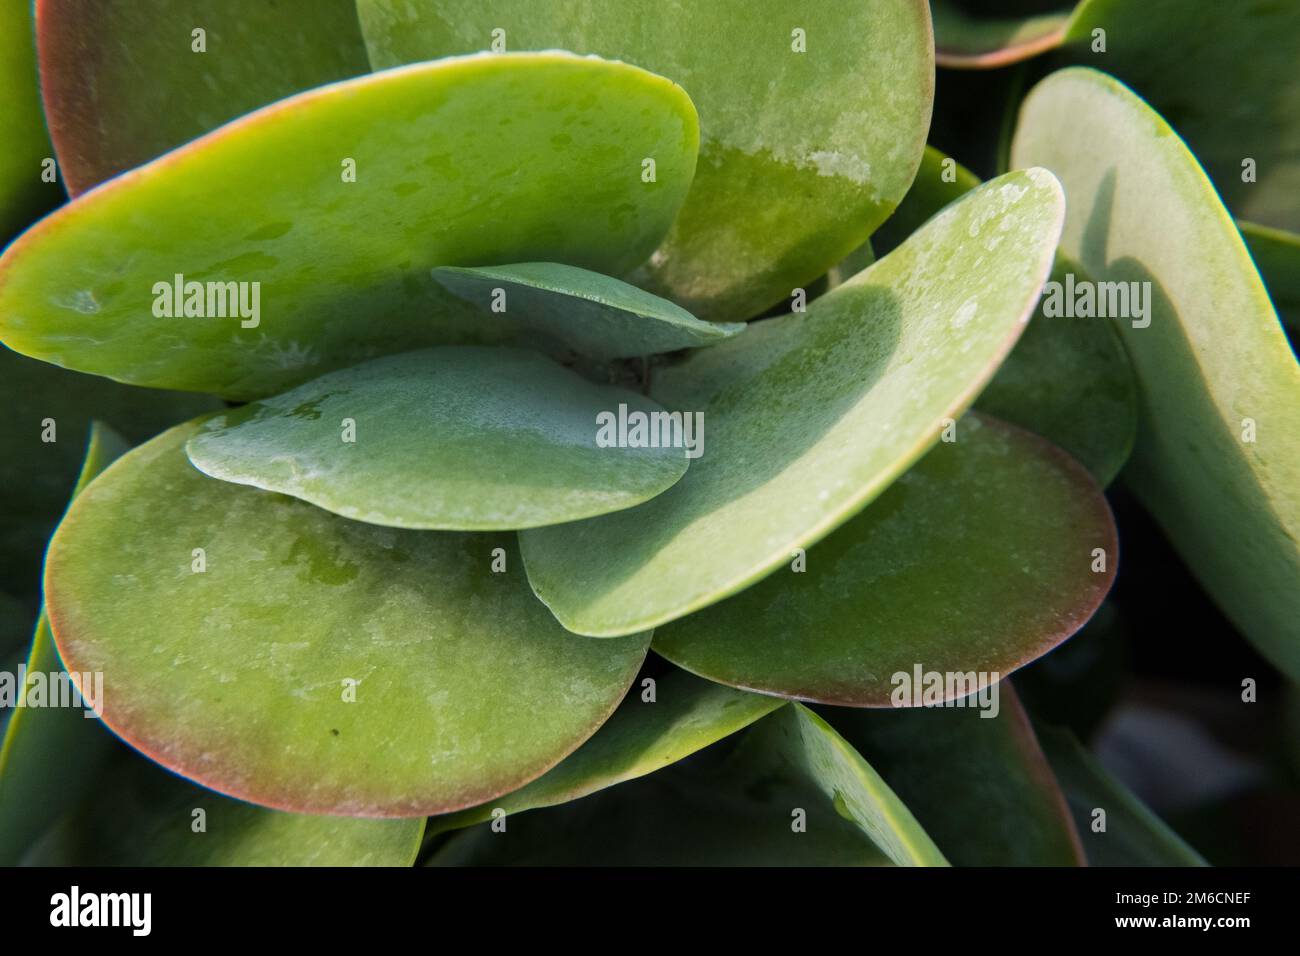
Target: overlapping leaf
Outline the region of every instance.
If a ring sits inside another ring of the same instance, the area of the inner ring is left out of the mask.
[[[42,114],[39,90],[31,4],[23,2],[8,2],[0,10],[0,143],[4,144],[0,151],[0,245],[31,216],[58,200],[59,187],[43,178],[45,161],[54,157]]]

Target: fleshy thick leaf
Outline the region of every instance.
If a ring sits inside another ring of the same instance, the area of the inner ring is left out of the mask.
[[[26,2],[8,2],[0,6],[0,143],[4,144],[0,151],[0,246],[15,231],[25,225],[29,218],[59,199],[58,186],[42,181],[43,161],[54,156],[42,115],[37,68],[31,4]]]
[[[1061,191],[1052,176],[1030,169],[991,182],[950,207],[897,251],[811,304],[807,312],[761,322],[737,337],[657,372],[651,395],[670,409],[701,415],[706,428],[702,454],[678,484],[647,504],[612,515],[520,534],[532,588],[569,630],[600,636],[635,632],[689,614],[757,582],[860,510],[937,442],[946,418],[960,415],[1004,358],[1020,333],[1048,271],[1063,211]]]
[[[1006,674],[1046,653],[1080,628],[1100,604],[1114,578],[1117,534],[1101,489],[1075,461],[1031,434],[975,414],[956,425],[956,442],[940,444],[867,509],[807,554],[805,572],[784,571],[728,600],[659,629],[653,644],[658,653],[691,672],[732,686],[806,700],[852,706],[890,707],[899,674],[912,675],[917,666],[928,672]],[[1107,555],[1104,571],[1093,570],[1098,547]]]
[[[213,392],[232,398],[258,398],[369,358],[429,345],[496,342],[507,336],[436,284],[429,271],[436,266],[554,259],[617,275],[639,264],[665,235],[690,185],[698,138],[696,113],[686,94],[672,83],[632,66],[555,52],[447,59],[328,86],[275,103],[88,193],[28,231],[0,259],[0,337],[16,350],[70,367],[149,385]],[[657,181],[641,181],[642,158],[656,159]]]
[[[633,506],[662,492],[686,473],[688,461],[681,447],[602,447],[597,445],[600,415],[664,413],[656,403],[634,392],[593,384],[539,354],[515,349],[462,347],[424,350],[386,357],[329,374],[282,395],[244,406],[208,420],[185,446],[195,467],[215,478],[291,495],[350,519],[401,528],[460,530],[510,530],[575,520]]]
[[[1064,40],[1070,21],[1069,0],[1047,0],[1033,5],[1033,12],[1022,15],[974,15],[967,9],[972,5],[962,0],[931,0],[934,23],[937,64],[950,68],[996,68],[1023,61],[1059,46]]]
[[[118,173],[143,163],[242,114],[305,89],[370,72],[353,0],[236,0],[133,0],[127,3],[105,3],[98,0],[39,0],[37,4],[42,93],[59,161],[73,196]]]
[[[556,340],[591,358],[606,359],[647,355],[713,344],[741,331],[744,324],[703,322],[669,301],[614,278],[557,263],[522,263],[491,267],[434,269],[434,278],[449,291],[498,321],[520,324]]]
[[[1039,725],[1038,734],[1048,759],[1064,790],[1090,863],[1101,866],[1205,866],[1206,862],[1127,788],[1108,773],[1067,730]],[[1097,809],[1105,811],[1106,830],[1100,833],[1093,829]]]
[[[633,688],[615,713],[594,736],[552,770],[525,787],[484,805],[430,820],[431,834],[470,826],[490,819],[497,809],[509,815],[573,801],[612,786],[652,774],[744,728],[778,708],[785,701],[728,688],[675,669],[657,683],[654,700],[647,701]]]
[[[635,782],[508,822],[506,833],[492,833],[485,824],[456,835],[432,857],[431,864],[662,865],[946,865],[942,854],[872,768],[817,715],[795,704],[778,710],[747,731],[737,748],[714,759],[719,747]]]
[[[59,824],[24,862],[32,865],[85,866],[249,867],[272,866],[411,866],[419,849],[425,824],[424,818],[383,820],[286,813],[255,806],[202,789],[133,755],[123,755],[109,773],[96,780],[95,793]],[[196,820],[201,820],[204,828],[195,832]]]
[[[997,711],[975,709],[975,698],[968,698],[969,707],[936,707],[860,710],[834,709],[824,713],[829,722],[878,771],[955,866],[1076,866],[1085,863],[1082,847],[1064,797],[1041,750],[1026,715],[1008,681],[997,684]]]
[[[678,3],[667,13],[661,0],[578,0],[557,5],[525,0],[359,0],[358,10],[373,64],[380,67],[493,48],[570,50],[620,59],[654,70],[681,84],[698,105],[702,119],[702,156],[691,194],[666,243],[637,278],[647,289],[674,300],[699,317],[712,320],[749,318],[807,285],[858,246],[896,205],[911,181],[926,137],[933,91],[933,50],[925,0],[805,0],[795,8],[783,0],[751,0],[742,7],[715,3]]]
[[[1041,162],[1060,174],[1071,201],[1061,249],[1099,280],[1149,284],[1149,327],[1117,324],[1141,384],[1139,433],[1125,477],[1201,582],[1238,627],[1287,673],[1300,676],[1300,485],[1300,369],[1233,222],[1194,157],[1164,121],[1119,82],[1092,70],[1076,68],[1056,73],[1036,87],[1024,104],[1014,146],[1014,162]]]
[[[163,765],[224,793],[281,809],[349,815],[412,816],[459,809],[520,787],[548,769],[589,736],[611,714],[644,657],[648,634],[617,641],[586,641],[563,632],[527,592],[510,537],[403,532],[341,519],[298,500],[207,478],[189,465],[182,448],[197,426],[175,428],[124,457],[79,496],[51,543],[46,576],[47,613],[68,670],[106,673],[104,721],[114,732]],[[492,573],[493,559],[507,561],[505,573]]]
[[[0,865],[15,865],[22,854],[85,791],[108,756],[111,739],[84,707],[16,707],[5,727],[0,754]],[[129,447],[125,440],[98,422],[92,425],[85,460],[73,494],[79,494],[90,481]],[[45,686],[63,669],[44,613],[39,618],[26,664],[26,683]]]
[[[1064,56],[1117,77],[1137,91],[1177,131],[1212,179],[1228,207],[1240,217],[1274,227],[1300,231],[1300,69],[1300,4],[1292,2],[1190,3],[1185,0],[1083,0],[1070,24]],[[1094,30],[1105,30],[1105,51],[1094,50]],[[1250,160],[1253,175],[1246,177],[1245,161]]]
[[[143,441],[174,424],[220,407],[220,402],[212,397],[128,387],[102,378],[69,372],[22,356],[0,347],[0,478],[0,498],[5,520],[0,525],[0,587],[19,598],[31,600],[32,616],[25,627],[29,635],[40,588],[40,566],[46,544],[69,499],[82,464],[92,416],[107,423],[133,443]]]

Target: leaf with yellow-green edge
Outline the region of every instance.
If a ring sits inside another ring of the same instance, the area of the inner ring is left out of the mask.
[[[731,750],[725,742],[673,767],[586,798],[507,821],[505,832],[492,832],[486,823],[454,835],[430,857],[430,865],[538,865],[887,865],[944,866],[946,861],[931,839],[871,766],[819,716],[796,704],[779,709],[750,728]]]
[[[789,561],[793,550],[814,543],[865,506],[937,442],[947,420],[961,414],[996,370],[1023,329],[1050,266],[1063,211],[1063,198],[1056,180],[1039,169],[1009,174],[974,191],[930,222],[902,247],[798,313],[757,323],[743,334],[656,371],[650,394],[660,403],[704,423],[696,458],[681,481],[650,502],[615,514],[521,533],[521,545],[533,589],[568,629],[596,637],[632,633],[679,618],[743,589]]]
[[[418,852],[425,825],[425,819],[371,819],[287,813],[238,801],[199,787],[127,752],[95,779],[95,791],[57,824],[23,860],[24,864],[45,866],[298,867],[411,866]]]
[[[51,824],[83,794],[110,753],[111,739],[93,718],[93,710],[84,707],[16,706],[5,729],[0,752],[0,865],[16,865],[23,851],[40,837]],[[81,472],[73,492],[74,497],[129,446],[126,441],[100,422],[93,422]],[[36,680],[48,684],[64,672],[45,615],[40,615],[26,664],[25,686]],[[88,700],[89,705],[99,706],[99,699]]]
[[[1064,41],[1071,19],[1070,0],[1032,0],[1027,4],[1014,5],[1004,2],[975,6],[968,0],[931,0],[936,46],[936,61],[940,67],[964,69],[990,69],[1017,63],[1058,47]]]
[[[4,144],[0,151],[0,245],[31,218],[58,201],[61,194],[59,187],[43,178],[45,160],[55,157],[42,114],[31,3],[21,0],[0,4],[0,143]]]
[[[1149,297],[1149,324],[1116,323],[1140,383],[1138,436],[1124,479],[1154,516],[1194,574],[1238,628],[1286,673],[1300,676],[1300,472],[1300,369],[1236,226],[1194,156],[1164,120],[1117,80],[1087,68],[1071,68],[1049,76],[1032,91],[1023,106],[1013,150],[1014,163],[1040,162],[1059,174],[1071,200],[1061,250],[1099,281],[1135,283]]]
[[[602,416],[665,414],[661,406],[636,392],[592,383],[538,353],[511,348],[447,347],[389,356],[331,373],[281,395],[209,417],[185,447],[191,463],[213,478],[291,495],[348,518],[391,527],[473,531],[510,530],[570,521],[634,506],[664,491],[686,473],[688,462],[683,448],[614,446],[600,443]]]
[[[1132,367],[1115,330],[1106,318],[1080,318],[1044,313],[1049,300],[1045,297],[1015,348],[976,403],[977,408],[1038,433],[1062,447],[1087,466],[1104,485],[1112,482],[1131,452],[1137,428],[1137,387]],[[893,249],[942,209],[980,184],[977,176],[940,151],[928,146],[917,178],[896,212],[872,238],[877,248]],[[1058,255],[1050,281],[1064,284],[1070,276],[1084,284],[1088,281],[1078,266]]]
[[[86,438],[93,417],[103,421],[133,443],[144,441],[170,426],[221,406],[220,401],[209,396],[135,388],[98,377],[76,373],[24,357],[0,346],[0,497],[4,518],[0,525],[0,588],[29,603],[33,612],[23,628],[29,637],[39,601],[41,562],[45,546],[68,502],[84,460]]]
[[[104,3],[99,0],[38,0],[36,8],[42,95],[59,162],[72,196],[255,109],[308,88],[370,72],[353,0],[220,0],[132,0],[128,3]]]
[[[1108,773],[1069,731],[1038,723],[1037,736],[1066,797],[1090,864],[1101,866],[1206,866],[1206,861],[1123,784]],[[1098,810],[1104,811],[1105,830],[1097,830]]]
[[[553,52],[452,58],[325,86],[272,104],[88,192],[29,230],[0,257],[0,339],[19,352],[132,383],[212,392],[240,400],[271,395],[331,370],[379,356],[429,345],[494,343],[510,336],[444,290],[429,273],[433,267],[552,259],[616,275],[641,263],[667,232],[690,185],[698,142],[697,116],[687,94],[666,79],[626,64]],[[656,159],[657,181],[642,182],[642,159]]]
[[[182,447],[198,426],[192,423],[173,429],[123,457],[77,498],[51,542],[46,571],[47,612],[68,671],[105,673],[104,723],[156,762],[222,793],[289,811],[362,816],[416,816],[462,809],[525,785],[575,749],[606,720],[626,691],[647,651],[649,634],[615,641],[588,641],[564,632],[530,595],[511,536],[400,531],[343,519],[296,499],[208,478],[190,466]]]
[[[357,7],[373,64],[378,68],[473,51],[559,48],[620,59],[663,74],[683,86],[701,113],[701,160],[691,192],[672,232],[635,281],[707,320],[748,319],[809,284],[860,245],[901,199],[915,171],[929,123],[933,91],[933,48],[926,0],[804,0],[795,7],[784,0],[749,0],[745,4],[679,3],[666,10],[661,0],[571,0],[562,4],[540,4],[532,0],[360,0]]]
[[[1300,69],[1300,5],[1291,0],[1245,0],[1235,3],[1170,0],[1083,0],[1073,18],[1059,58],[1107,72],[1130,86],[1175,129],[1210,176],[1223,200],[1236,216],[1270,226],[1300,232]],[[1096,34],[1104,31],[1104,50]]]
[[[958,707],[891,708],[886,710],[823,709],[822,715],[876,769],[955,866],[1076,866],[1085,864],[1082,846],[1065,799],[1009,680],[989,686],[991,696],[969,697]],[[952,799],[955,792],[963,794],[960,802]]]
[[[1300,339],[1300,234],[1239,221],[1238,227],[1265,284],[1279,317],[1287,329],[1295,348]]]
[[[430,820],[430,835],[489,821],[498,810],[508,815],[565,803],[656,772],[744,728],[785,704],[782,700],[731,689],[675,669],[655,682],[653,700],[635,686],[612,716],[593,737],[551,771],[521,789],[480,806]]]
[[[1116,571],[1117,533],[1101,489],[1080,465],[1035,435],[975,413],[955,424],[954,442],[941,443],[868,508],[779,573],[718,604],[660,628],[654,636],[654,650],[677,665],[706,678],[740,688],[834,705],[884,707],[893,704],[898,674],[911,675],[916,667],[939,673],[1008,673],[1048,652],[1082,627],[1104,598]]]
[[[744,324],[703,322],[673,303],[617,279],[559,263],[521,263],[498,266],[470,268],[443,267],[434,270],[434,278],[448,290],[494,320],[519,323],[586,356],[603,359],[648,355],[713,344],[740,332]]]

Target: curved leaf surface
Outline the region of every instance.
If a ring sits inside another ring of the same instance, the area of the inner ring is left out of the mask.
[[[35,214],[58,201],[59,187],[42,181],[43,161],[54,156],[45,125],[40,97],[31,4],[10,2],[0,9],[0,141],[6,145],[0,151],[0,245]]]

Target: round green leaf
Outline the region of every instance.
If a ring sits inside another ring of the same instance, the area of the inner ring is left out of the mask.
[[[648,634],[617,641],[579,640],[558,627],[528,593],[510,537],[406,532],[348,521],[294,499],[207,478],[190,466],[182,448],[197,426],[177,427],[122,458],[78,497],[51,543],[46,574],[47,613],[68,671],[105,673],[104,721],[109,728],[159,763],[220,792],[281,809],[360,816],[413,816],[459,809],[520,787],[558,762],[603,723],[623,695],[645,654]]]
[[[1140,383],[1139,432],[1124,478],[1155,517],[1190,568],[1231,619],[1275,663],[1293,676],[1300,675],[1300,492],[1300,369],[1237,229],[1193,155],[1160,117],[1117,81],[1090,69],[1072,68],[1040,82],[1025,102],[1014,146],[1014,162],[1041,162],[1060,174],[1071,200],[1061,249],[1097,279],[1148,284],[1151,320],[1146,328],[1117,323]]]
[[[32,216],[59,200],[58,186],[42,181],[43,161],[54,156],[43,118],[38,81],[31,3],[11,1],[0,6],[0,143],[4,144],[0,151],[0,245]]]
[[[997,684],[997,711],[960,707],[932,707],[873,710],[836,709],[825,714],[829,722],[878,771],[955,866],[1077,866],[1085,864],[1081,842],[1065,800],[1009,680]]]
[[[792,551],[818,540],[865,506],[937,441],[946,419],[960,415],[1004,359],[1023,327],[1049,268],[1063,211],[1058,183],[1039,169],[1007,175],[976,190],[938,216],[897,251],[811,304],[807,312],[761,322],[730,341],[693,353],[683,363],[657,371],[651,394],[667,408],[703,416],[704,450],[681,481],[658,498],[625,512],[520,534],[532,588],[568,629],[597,636],[631,633],[683,616],[741,590],[790,560]]]
[[[1234,3],[1175,0],[1083,0],[1071,23],[1063,56],[1118,77],[1140,94],[1178,133],[1213,180],[1226,205],[1240,217],[1274,227],[1300,231],[1300,69],[1300,5],[1293,0]],[[1095,32],[1105,31],[1105,49],[1097,49]]]
[[[832,704],[884,707],[893,704],[897,675],[915,672],[1006,674],[1046,653],[1080,628],[1100,604],[1114,578],[1117,544],[1115,527],[1101,490],[1081,466],[1031,433],[973,414],[956,425],[956,441],[941,444],[896,482],[877,502],[806,555],[805,572],[784,571],[724,602],[663,627],[653,640],[656,651],[691,672],[736,687]],[[1098,547],[1105,553],[1104,571],[1096,568]]]
[[[749,0],[742,8],[717,2],[677,4],[668,12],[660,0],[579,0],[541,5],[532,0],[359,0],[358,10],[373,64],[382,67],[479,50],[564,49],[627,60],[680,82],[699,107],[702,120],[701,160],[690,195],[665,244],[637,277],[637,282],[708,320],[748,319],[813,281],[864,241],[904,195],[924,145],[933,94],[933,57],[928,10],[924,0],[805,0],[796,7],[783,0]]]
[[[932,0],[937,65],[950,68],[996,68],[1023,61],[1059,46],[1064,40],[1070,21],[1069,0],[1047,0],[1032,5],[1032,11],[1018,16],[1003,12],[1010,9],[995,3],[991,12],[1004,15],[974,15],[969,0]]]
[[[127,3],[105,3],[100,0],[40,0],[37,6],[42,94],[60,165],[73,196],[262,105],[311,87],[370,72],[353,0],[220,0],[133,0]]]
[[[1239,220],[1238,226],[1270,295],[1272,302],[1292,341],[1294,350],[1300,342],[1300,234],[1270,228]]]
[[[366,359],[427,345],[493,342],[506,337],[433,281],[433,266],[545,259],[567,262],[614,274],[642,262],[666,232],[689,188],[697,145],[697,118],[688,97],[671,82],[629,65],[552,52],[448,59],[339,83],[279,101],[85,194],[24,234],[0,259],[0,337],[16,350],[63,365],[141,384],[209,391],[233,398],[259,398]],[[646,184],[640,178],[643,157],[657,159],[657,181]]]
[[[688,461],[682,447],[603,447],[597,444],[601,415],[664,414],[661,406],[637,393],[591,383],[537,353],[507,348],[454,347],[405,353],[334,372],[277,397],[249,404],[207,420],[185,447],[192,464],[214,478],[291,495],[348,518],[391,527],[475,531],[518,529],[569,521],[630,507],[663,492],[686,472]]]
[[[455,295],[496,319],[520,324],[566,344],[583,355],[599,359],[639,356],[713,344],[741,331],[745,325],[703,322],[672,303],[614,278],[557,263],[522,263],[494,267],[434,269],[434,278]]]
[[[624,699],[618,710],[591,739],[549,772],[523,788],[475,808],[430,820],[430,833],[435,834],[489,821],[498,809],[508,815],[564,803],[591,795],[600,790],[654,773],[746,727],[785,704],[781,700],[731,689],[710,681],[700,680],[677,668],[656,682],[653,700],[635,687]]]

